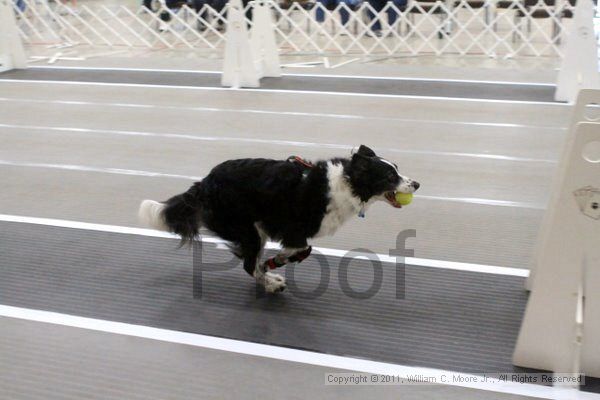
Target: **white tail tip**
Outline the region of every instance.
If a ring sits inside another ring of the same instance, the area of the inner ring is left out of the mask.
[[[157,230],[165,231],[169,231],[168,227],[165,222],[163,217],[162,212],[165,206],[164,204],[151,200],[143,200],[140,205],[138,215],[140,222],[146,226],[150,227]]]

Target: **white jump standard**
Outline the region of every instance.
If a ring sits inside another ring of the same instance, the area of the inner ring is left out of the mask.
[[[18,68],[23,69],[27,67],[26,59],[21,39],[17,27],[13,9],[12,0],[0,0],[0,72]]]
[[[240,0],[231,0],[229,4],[223,72],[221,82],[222,86],[237,88],[243,87],[256,88],[260,86],[259,80],[264,77],[281,77],[281,70],[277,44],[275,40],[274,25],[270,3],[266,1],[260,1],[252,3],[253,15],[253,22],[250,39],[244,15],[244,9]]]
[[[598,59],[596,37],[594,27],[594,5],[591,0],[579,0],[574,11],[573,26],[567,39],[565,54],[559,71],[555,96],[556,101],[566,101],[572,103],[576,101],[579,90],[584,89],[600,89],[600,82],[598,78]]]
[[[581,92],[574,113],[575,119],[571,127],[554,185],[552,196],[540,231],[539,242],[534,255],[534,265],[528,282],[532,290],[513,357],[515,365],[569,374],[583,373],[589,376],[600,377],[600,278],[600,248],[597,243],[600,236],[600,123],[585,115],[586,108],[595,107],[600,103],[600,90],[587,90]]]

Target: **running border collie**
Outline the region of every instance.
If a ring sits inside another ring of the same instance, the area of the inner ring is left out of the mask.
[[[397,208],[402,207],[394,198],[396,192],[412,193],[420,187],[419,183],[399,174],[397,165],[378,156],[367,146],[362,145],[350,158],[335,158],[310,163],[298,157],[291,157],[287,160],[257,159],[242,159],[226,161],[216,166],[202,181],[194,183],[186,192],[175,196],[163,202],[145,200],[140,204],[139,215],[142,222],[148,226],[180,235],[183,243],[192,241],[198,236],[200,227],[205,227],[229,243],[233,254],[242,259],[245,271],[256,279],[270,293],[280,292],[286,288],[285,279],[279,275],[268,271],[291,262],[300,262],[310,254],[308,239],[334,234],[351,216],[362,214],[375,201],[382,200]],[[261,263],[260,261],[265,243],[268,238],[281,243],[282,249],[278,255]]]

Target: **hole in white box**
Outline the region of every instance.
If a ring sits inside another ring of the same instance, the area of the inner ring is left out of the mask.
[[[596,121],[600,120],[600,104],[593,103],[589,103],[585,106],[584,113],[584,117],[589,121]]]
[[[600,141],[593,141],[588,143],[583,147],[582,154],[583,158],[589,162],[594,163],[600,163]]]

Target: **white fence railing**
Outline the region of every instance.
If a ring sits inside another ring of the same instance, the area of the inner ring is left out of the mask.
[[[282,54],[371,55],[479,54],[494,57],[531,56],[562,56],[561,46],[573,14],[573,0],[476,0],[417,1],[410,0],[406,6],[400,7],[395,2],[388,2],[383,9],[377,10],[367,1],[352,7],[342,2],[334,9],[329,9],[321,3],[271,3],[275,18],[277,43]],[[76,10],[47,0],[22,0],[14,4],[20,32],[25,43],[33,45],[72,44],[115,47],[178,48],[221,50],[225,40],[227,5],[219,10],[204,4],[199,10],[185,4],[176,8],[167,8],[162,0],[157,3],[158,9],[136,8],[82,2]],[[247,22],[251,25],[251,10],[254,4],[248,3]]]

